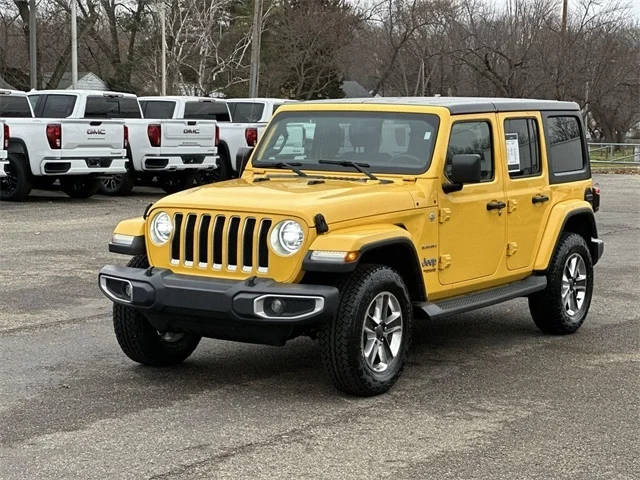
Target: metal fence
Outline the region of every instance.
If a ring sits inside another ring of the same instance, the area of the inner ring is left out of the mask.
[[[589,143],[589,147],[590,161],[592,165],[609,166],[636,168],[640,168],[640,144],[634,143]]]

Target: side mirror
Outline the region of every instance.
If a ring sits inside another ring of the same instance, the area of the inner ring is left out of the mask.
[[[238,177],[241,176],[248,163],[252,153],[254,149],[253,147],[240,147],[237,152],[236,157],[236,164],[238,168]]]
[[[457,154],[452,157],[451,170],[449,175],[449,179],[452,183],[443,185],[443,190],[447,193],[461,190],[464,184],[477,183],[481,182],[481,156],[478,154]]]

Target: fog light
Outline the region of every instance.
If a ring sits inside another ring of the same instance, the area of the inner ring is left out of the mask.
[[[269,309],[275,314],[281,314],[284,312],[285,308],[285,304],[283,300],[276,298],[270,302]]]

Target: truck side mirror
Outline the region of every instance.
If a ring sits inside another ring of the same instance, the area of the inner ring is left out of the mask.
[[[481,156],[478,154],[457,154],[452,156],[451,169],[449,179],[452,183],[443,185],[443,190],[447,193],[461,190],[464,184],[479,183],[481,180]]]
[[[236,157],[236,164],[238,168],[238,177],[240,177],[247,165],[252,153],[254,149],[253,147],[240,147],[237,152]]]

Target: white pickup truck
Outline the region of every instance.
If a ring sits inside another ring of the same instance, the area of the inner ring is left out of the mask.
[[[86,198],[96,193],[104,175],[126,173],[126,129],[123,121],[109,120],[60,119],[57,115],[52,118],[33,118],[33,112],[26,93],[13,90],[0,90],[0,118],[8,128],[2,132],[10,134],[8,145],[8,163],[4,169],[6,176],[0,179],[0,199],[5,200],[22,200],[28,195],[33,187],[48,188],[58,179],[63,191],[73,198]]]
[[[274,111],[287,100],[276,99],[238,99],[233,101],[207,97],[183,96],[151,96],[139,98],[145,118],[171,119],[214,119],[218,122],[219,132],[219,142],[218,151],[220,158],[218,168],[207,177],[208,181],[221,181],[240,175],[242,166],[237,163],[237,153],[243,147],[254,147],[261,134]]]
[[[5,167],[8,163],[7,156],[8,145],[10,137],[9,127],[4,121],[0,120],[0,177],[6,177]]]
[[[202,172],[216,168],[217,157],[216,134],[216,122],[211,120],[190,119],[170,120],[144,118],[136,95],[124,93],[80,90],[50,90],[30,93],[36,116],[48,116],[47,105],[53,100],[58,103],[66,102],[66,108],[61,112],[66,118],[101,119],[122,119],[128,128],[128,155],[131,160],[128,170],[125,175],[115,176],[105,180],[103,186],[104,193],[115,195],[129,194],[135,184],[152,184],[156,181],[166,192],[171,193],[195,185],[198,181]]]

